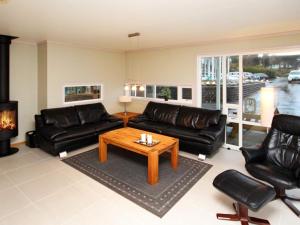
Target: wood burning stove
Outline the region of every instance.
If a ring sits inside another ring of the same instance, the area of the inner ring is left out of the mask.
[[[9,47],[11,43],[11,40],[17,38],[10,36],[4,35],[0,35],[0,157],[10,155],[17,152],[19,150],[16,148],[11,148],[10,143],[10,138],[14,137],[18,135],[18,101],[10,101],[9,94]]]
[[[18,103],[15,101],[11,101],[7,103],[0,103],[0,141],[3,140],[10,139],[8,138],[14,137],[18,135]]]

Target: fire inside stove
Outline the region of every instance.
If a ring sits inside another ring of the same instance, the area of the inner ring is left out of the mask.
[[[0,130],[6,129],[11,130],[15,129],[16,128],[15,117],[15,111],[3,111],[1,112],[0,113]]]

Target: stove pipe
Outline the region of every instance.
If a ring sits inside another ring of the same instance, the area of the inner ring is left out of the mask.
[[[9,101],[9,51],[11,42],[10,41],[18,37],[14,37],[5,35],[0,35],[0,103],[5,103]]]

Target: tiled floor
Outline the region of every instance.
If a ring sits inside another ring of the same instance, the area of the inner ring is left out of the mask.
[[[212,180],[219,173],[231,167],[245,173],[244,162],[240,152],[222,149],[211,159],[205,161],[214,165],[212,169],[168,212],[163,218],[159,218],[100,184],[65,164],[56,157],[51,156],[38,149],[31,149],[21,145],[19,153],[5,158],[0,158],[0,225],[99,225],[144,224],[178,225],[185,224],[191,225],[240,224],[235,222],[218,221],[215,216],[215,212],[234,213],[231,205],[233,201],[212,187]],[[259,211],[256,216],[269,219],[272,225],[292,225],[300,224],[300,220],[279,200],[275,200]],[[90,146],[87,148],[72,152],[74,154],[90,149],[95,146]],[[197,157],[182,153],[191,157]]]

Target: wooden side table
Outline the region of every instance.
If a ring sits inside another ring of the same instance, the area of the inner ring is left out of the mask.
[[[130,119],[135,117],[141,114],[139,113],[131,112],[127,112],[126,116],[124,112],[120,112],[118,113],[112,114],[115,116],[123,120],[124,124],[124,127],[126,127],[129,120]]]

